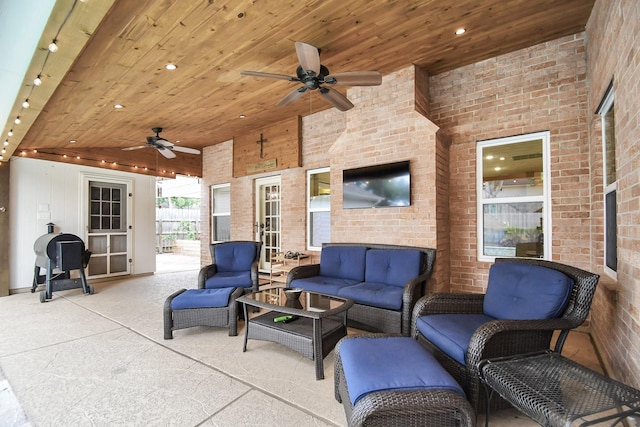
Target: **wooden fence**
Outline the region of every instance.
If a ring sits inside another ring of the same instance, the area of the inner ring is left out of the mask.
[[[156,252],[159,253],[173,252],[173,248],[175,240],[200,240],[200,208],[188,208],[184,209],[178,208],[162,208],[158,207],[156,210]]]

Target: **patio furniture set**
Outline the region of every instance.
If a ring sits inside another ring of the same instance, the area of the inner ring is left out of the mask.
[[[588,314],[599,275],[556,262],[530,258],[502,258],[491,265],[486,294],[424,293],[435,262],[435,249],[393,245],[325,244],[318,264],[295,265],[288,273],[285,287],[258,289],[257,265],[260,254],[260,242],[244,242],[211,244],[212,264],[201,269],[197,289],[179,291],[168,297],[164,307],[165,339],[171,339],[175,330],[196,326],[220,326],[229,328],[229,335],[237,335],[238,304],[242,304],[245,323],[244,352],[249,339],[272,341],[292,349],[315,362],[316,379],[324,378],[323,359],[335,348],[335,399],[343,404],[349,426],[425,425],[430,426],[475,426],[476,413],[485,411],[488,424],[490,410],[512,405],[541,424],[551,426],[570,425],[574,419],[587,426],[605,419],[621,422],[632,414],[640,414],[640,391],[593,372],[560,356],[568,332],[583,323]],[[370,331],[347,336],[347,326]],[[591,405],[576,403],[584,400],[588,389]],[[555,331],[560,332],[551,351]],[[552,392],[542,386],[551,383]],[[501,398],[491,399],[496,392]]]

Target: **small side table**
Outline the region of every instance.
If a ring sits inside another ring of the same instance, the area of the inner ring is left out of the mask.
[[[586,426],[612,420],[611,426],[621,423],[623,419],[633,414],[640,415],[640,391],[595,372],[552,351],[481,361],[479,366],[481,381],[492,390],[487,390],[487,407],[494,391],[523,413],[544,426]],[[488,425],[489,413],[484,424]]]

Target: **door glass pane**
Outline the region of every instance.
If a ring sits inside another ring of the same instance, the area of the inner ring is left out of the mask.
[[[127,271],[127,259],[126,255],[114,255],[110,257],[110,273],[119,273]]]
[[[127,248],[127,242],[126,235],[112,235],[111,238],[111,252],[126,252]]]
[[[107,274],[108,270],[107,269],[107,257],[103,256],[97,257],[92,255],[89,262],[88,267],[88,276],[102,275]]]
[[[93,255],[94,254],[103,254],[107,252],[107,236],[102,235],[100,236],[89,236],[89,247]]]

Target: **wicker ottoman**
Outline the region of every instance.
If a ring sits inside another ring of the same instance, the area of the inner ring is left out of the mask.
[[[360,335],[343,338],[335,347],[335,399],[343,403],[349,426],[425,426],[442,427],[475,426],[475,414],[458,383],[444,370],[431,354],[412,338],[408,337],[381,335]]]
[[[169,296],[166,300],[164,306],[164,339],[173,339],[173,331],[196,326],[216,326],[229,328],[229,336],[237,336],[237,307],[236,298],[244,293],[244,288],[231,288],[201,289],[182,289]]]

